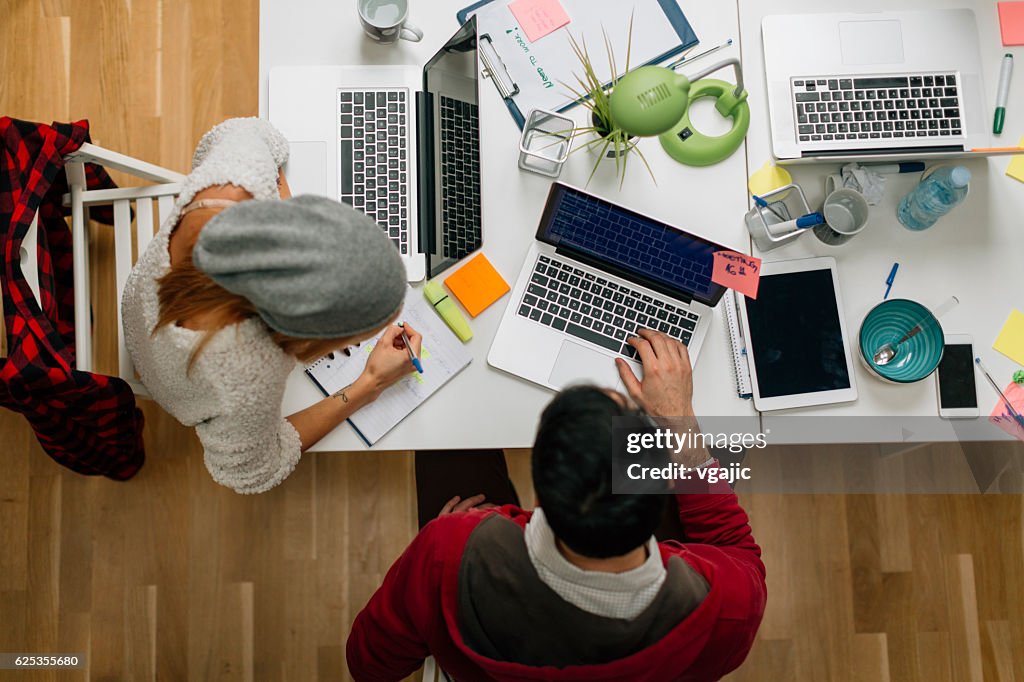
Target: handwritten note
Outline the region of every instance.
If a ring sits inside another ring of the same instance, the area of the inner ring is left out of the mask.
[[[570,18],[558,0],[515,0],[509,4],[509,9],[525,33],[530,42],[535,42],[569,23]]]
[[[1018,364],[1024,366],[1024,313],[1014,309],[1009,316],[994,344],[993,348]]]
[[[1006,171],[1006,175],[1019,181],[1024,183],[1024,154],[1013,156],[1009,165]],[[1024,137],[1021,137],[1018,147],[1024,147]]]
[[[1020,424],[1010,413],[1005,402],[1000,398],[997,402],[989,418],[990,422],[1000,428],[1011,436],[1024,442],[1024,425]],[[1024,414],[1024,386],[1012,382],[1003,392],[1014,408],[1018,415]]]
[[[719,251],[714,253],[714,265],[712,275],[713,282],[735,290],[752,299],[756,299],[759,286],[762,259],[731,251]]]

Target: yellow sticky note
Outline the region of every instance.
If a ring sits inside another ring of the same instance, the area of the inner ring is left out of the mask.
[[[472,259],[456,272],[445,279],[444,283],[472,316],[476,316],[510,290],[509,286],[482,253]]]
[[[993,348],[1020,365],[1024,366],[1024,314],[1014,308],[994,344]]]
[[[1013,156],[1005,174],[1019,181],[1024,182],[1024,154]],[[1018,146],[1024,147],[1024,137],[1022,137]]]

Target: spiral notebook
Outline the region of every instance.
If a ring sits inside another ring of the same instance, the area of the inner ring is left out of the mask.
[[[374,444],[470,364],[472,358],[464,346],[430,307],[419,291],[410,288],[407,292],[403,310],[398,319],[405,322],[423,335],[421,359],[424,370],[423,374],[414,371],[386,390],[373,402],[354,413],[348,420],[359,437],[370,447]],[[380,335],[351,349],[349,357],[340,351],[328,354],[305,368],[306,374],[325,395],[331,395],[353,383],[363,371],[370,354]]]
[[[730,290],[724,295],[726,319],[732,354],[737,393],[740,398],[747,399],[752,399],[752,384],[748,361],[748,355],[738,316],[737,303],[737,294]]]

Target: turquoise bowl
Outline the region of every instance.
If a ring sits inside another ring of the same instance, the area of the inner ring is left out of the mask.
[[[892,299],[883,302],[873,308],[864,319],[859,333],[859,346],[862,360],[873,373],[884,380],[896,383],[913,383],[924,379],[934,372],[942,359],[944,348],[944,335],[940,323],[928,309],[919,303],[904,299]],[[888,365],[880,366],[873,361],[874,354],[888,342],[896,347],[897,342],[920,321],[922,329],[918,334],[898,346],[896,356]]]

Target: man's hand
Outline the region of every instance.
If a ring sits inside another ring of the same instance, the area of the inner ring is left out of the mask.
[[[441,508],[438,518],[448,514],[469,511],[475,509],[486,509],[495,507],[496,505],[489,503],[485,503],[485,495],[479,494],[462,500],[459,495],[452,498]]]
[[[639,381],[627,363],[621,358],[615,360],[621,378],[631,398],[651,416],[670,417],[693,416],[692,399],[692,369],[687,348],[678,341],[658,332],[642,329],[637,337],[632,338],[627,342],[638,351],[644,370],[644,380]]]

